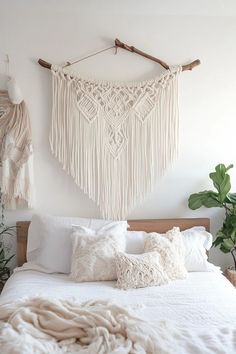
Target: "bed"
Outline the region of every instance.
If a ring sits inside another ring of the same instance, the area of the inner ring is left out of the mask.
[[[186,279],[173,281],[169,284],[158,287],[125,290],[117,289],[114,281],[75,283],[66,274],[46,274],[39,271],[27,270],[15,272],[6,283],[0,298],[0,304],[11,303],[26,297],[45,296],[55,299],[76,299],[82,302],[91,300],[95,301],[101,299],[112,301],[133,311],[148,322],[158,325],[162,322],[174,324],[181,328],[181,335],[177,335],[178,339],[175,353],[223,353],[232,354],[236,352],[236,304],[235,289],[227,279],[219,272],[191,272]],[[164,220],[140,220],[128,221],[132,230],[143,230],[149,232],[165,232],[173,226],[177,226],[184,230],[200,224],[209,230],[209,219],[166,219]],[[26,261],[26,250],[29,222],[17,222],[17,251],[18,267]],[[170,345],[159,353],[174,353]],[[136,353],[142,353],[142,351],[126,351]],[[123,353],[121,350],[116,353]]]

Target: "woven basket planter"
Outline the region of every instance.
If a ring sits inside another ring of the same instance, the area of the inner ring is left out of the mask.
[[[227,268],[225,271],[225,275],[230,282],[236,287],[236,270],[231,269]]]

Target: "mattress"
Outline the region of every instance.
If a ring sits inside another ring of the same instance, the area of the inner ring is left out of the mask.
[[[181,326],[188,327],[209,328],[215,326],[220,327],[230,325],[236,326],[236,293],[235,289],[227,279],[218,272],[196,272],[188,273],[187,279],[174,281],[169,284],[158,287],[151,287],[138,289],[124,290],[117,289],[114,281],[77,283],[69,279],[68,275],[56,274],[46,274],[42,272],[30,270],[22,270],[14,273],[7,282],[0,297],[0,305],[7,302],[12,302],[23,297],[28,297],[39,295],[60,298],[75,298],[82,301],[93,299],[109,299],[115,302],[135,309],[143,317],[152,321],[168,320],[176,322]]]

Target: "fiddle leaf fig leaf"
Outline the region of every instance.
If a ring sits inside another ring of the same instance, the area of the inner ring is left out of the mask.
[[[221,243],[220,250],[224,253],[228,253],[231,251],[227,248],[224,248],[226,247],[222,244]]]
[[[212,191],[204,191],[190,195],[188,202],[188,205],[190,209],[195,210],[203,206],[208,207],[206,208],[217,207],[223,207],[222,203],[216,198],[218,198],[218,194],[216,192]]]
[[[214,242],[213,241],[213,246],[215,246],[215,247],[219,245],[223,242],[224,238],[219,236],[218,236]]]
[[[227,169],[225,165],[223,164],[218,164],[215,168],[216,173],[222,177],[223,179],[226,172]]]
[[[230,169],[234,167],[234,166],[235,165],[231,164],[226,168],[226,172]]]
[[[236,240],[236,228],[234,228],[231,233],[230,236],[231,240],[234,241],[235,244]]]
[[[233,229],[234,228],[235,230],[236,226],[236,215],[231,215],[227,218],[230,220],[230,223]]]
[[[11,255],[10,257],[6,258],[0,262],[4,265],[2,266],[5,267],[11,260],[15,255]]]
[[[227,169],[224,164],[220,164],[216,166],[215,171],[215,172],[210,173],[209,176],[212,180],[215,188],[216,188],[219,194],[219,200],[221,203],[225,202],[226,197],[230,190],[231,189],[230,176],[226,173]]]
[[[223,229],[221,230],[225,233],[231,233],[236,227],[236,215],[232,214],[228,214],[230,215],[227,215],[223,224]]]
[[[229,253],[234,247],[234,244],[232,240],[230,239],[224,239],[220,248],[220,250],[222,246],[226,252],[226,249]]]
[[[236,193],[228,193],[226,197],[226,203],[232,204],[236,204]]]

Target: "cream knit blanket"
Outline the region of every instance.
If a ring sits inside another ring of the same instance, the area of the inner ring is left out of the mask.
[[[81,303],[75,301],[48,299],[39,297],[25,299],[12,304],[7,304],[0,306],[0,354],[7,354],[124,354],[201,354],[205,353],[210,354],[220,353],[225,354],[232,354],[236,352],[236,330],[235,326],[231,328],[201,329],[202,330],[179,329],[173,324],[169,322],[155,322],[155,324],[143,320],[122,306],[104,300]]]
[[[162,338],[168,339],[169,334],[164,325],[160,326],[158,335],[151,325],[139,318],[130,311],[123,307],[106,301],[92,301],[81,304],[75,302],[64,300],[53,300],[37,297],[31,299],[27,299],[14,304],[8,304],[0,307],[0,343],[1,353],[8,354],[58,354],[66,353],[70,354],[81,353],[85,354],[126,353],[167,353],[163,347],[164,342]]]

